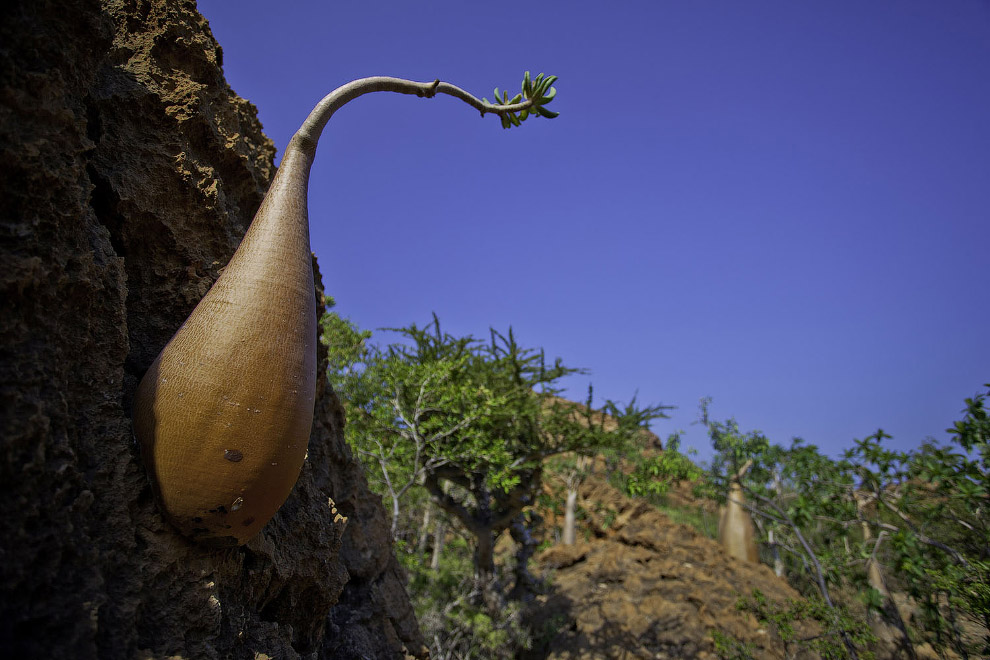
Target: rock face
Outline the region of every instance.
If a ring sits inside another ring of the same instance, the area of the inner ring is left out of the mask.
[[[260,535],[243,547],[215,552],[192,544],[166,524],[155,506],[131,430],[130,402],[141,375],[213,282],[234,251],[272,178],[274,146],[263,134],[254,107],[231,91],[222,76],[222,52],[192,0],[23,0],[0,8],[0,173],[0,338],[0,471],[0,645],[9,657],[128,658],[179,656],[191,658],[383,658],[419,655],[423,643],[390,544],[384,511],[343,441],[341,405],[321,377],[307,460],[291,497]],[[317,270],[317,298],[323,297]]]

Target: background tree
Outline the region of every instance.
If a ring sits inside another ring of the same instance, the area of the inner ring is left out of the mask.
[[[559,398],[561,378],[580,371],[563,365],[560,359],[548,364],[542,351],[520,347],[510,327],[506,335],[491,329],[488,341],[446,334],[435,316],[430,325],[393,329],[401,339],[382,348],[359,340],[362,334],[339,319],[329,319],[323,324],[327,338],[339,337],[344,347],[361,345],[360,350],[339,349],[337,353],[357,358],[334,376],[348,412],[347,436],[392,504],[394,533],[398,531],[402,502],[415,486],[422,486],[436,504],[473,539],[475,581],[480,592],[495,592],[494,539],[508,529],[521,548],[516,565],[516,594],[524,594],[530,581],[525,560],[536,546],[529,534],[530,522],[525,510],[533,503],[541,487],[544,460],[566,453],[589,456],[608,448],[626,445],[652,420],[663,415],[664,406],[639,407],[635,402],[623,407],[608,400],[605,405],[609,422],[588,422],[601,414]]]
[[[619,458],[642,462],[654,436],[646,431],[648,423],[654,419],[667,417],[666,411],[673,407],[658,405],[640,409],[635,397],[624,407],[610,400],[598,411],[593,406],[593,388],[590,384],[584,405],[555,397],[549,400],[548,427],[559,433],[574,450],[553,458],[551,463],[552,473],[565,487],[564,526],[561,539],[564,545],[573,545],[576,540],[576,507],[579,487],[594,470],[596,456],[605,455],[606,459]]]
[[[900,646],[905,657],[915,657],[914,642],[927,641],[940,651],[951,650],[963,657],[990,657],[990,517],[990,424],[985,406],[987,392],[965,400],[964,417],[949,429],[950,441],[944,445],[930,439],[911,451],[897,451],[884,444],[891,437],[881,430],[857,442],[837,460],[821,454],[816,447],[795,439],[789,448],[772,445],[758,433],[740,434],[734,421],[715,422],[708,418],[706,403],[702,413],[716,452],[706,484],[709,494],[720,494],[731,477],[731,468],[741,460],[753,460],[753,468],[741,484],[750,501],[748,506],[790,559],[786,573],[791,582],[806,592],[813,586],[831,613],[830,626],[840,635],[851,658],[861,649],[857,631],[844,628],[847,595],[852,589],[861,594],[868,609],[882,616],[873,619],[874,631]],[[910,618],[898,608],[892,593],[896,591],[908,594],[916,605]]]
[[[985,405],[990,386],[987,392],[965,400],[964,417],[948,429],[951,441],[943,445],[929,439],[916,450],[901,452],[887,448],[882,442],[890,437],[881,430],[854,445],[845,455],[861,480],[861,497],[873,505],[871,509],[862,506],[860,520],[877,534],[891,538],[886,555],[873,554],[877,562],[895,569],[899,583],[921,607],[920,632],[938,649],[950,648],[962,657],[990,657],[990,469],[990,423]]]
[[[839,657],[859,658],[870,638],[861,628],[860,622],[848,615],[848,608],[836,599],[833,592],[854,570],[854,561],[845,539],[855,512],[853,480],[847,463],[835,461],[820,453],[816,447],[795,438],[789,448],[774,445],[759,431],[742,432],[735,420],[717,421],[709,416],[710,399],[703,399],[700,420],[706,427],[715,453],[700,492],[723,502],[736,487],[745,497],[738,502],[760,522],[759,527],[764,543],[773,535],[774,549],[782,549],[791,561],[787,576],[805,595],[821,601],[821,607],[785,608],[780,611],[824,616],[822,623]],[[757,601],[747,602],[755,608]]]

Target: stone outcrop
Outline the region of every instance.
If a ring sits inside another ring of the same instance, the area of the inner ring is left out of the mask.
[[[7,3],[0,11],[0,282],[0,481],[0,645],[9,657],[81,658],[342,658],[419,656],[422,641],[389,540],[386,516],[342,438],[342,407],[321,378],[308,456],[293,494],[262,534],[241,548],[213,552],[188,542],[162,520],[141,465],[130,422],[131,397],[143,372],[214,281],[237,246],[273,175],[274,145],[263,134],[253,106],[230,90],[222,75],[222,52],[192,0],[26,0]]]

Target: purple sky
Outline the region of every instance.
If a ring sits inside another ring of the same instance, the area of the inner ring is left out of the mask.
[[[324,132],[310,184],[311,240],[339,312],[367,329],[427,322],[434,310],[449,332],[482,335],[512,325],[521,341],[592,373],[567,382],[578,399],[592,380],[598,397],[677,405],[671,419],[653,423],[658,435],[685,428],[687,443],[709,453],[703,430],[693,425],[700,396],[714,397],[713,413],[785,444],[795,435],[834,453],[882,426],[902,448],[943,432],[990,375],[990,4],[981,0],[860,2],[551,2],[521,3],[433,2],[285,2],[199,0],[224,53],[224,71],[233,89],[256,105],[266,132],[281,150],[319,98],[350,79],[374,74],[446,80],[489,99],[494,86],[517,92],[524,70],[558,74],[557,120],[536,119],[509,131],[451,98],[428,100],[385,94],[361,98],[337,113]]]

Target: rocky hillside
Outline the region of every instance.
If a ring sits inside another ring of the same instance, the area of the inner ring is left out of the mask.
[[[306,464],[290,499],[261,535],[242,548],[213,552],[191,544],[165,524],[153,501],[132,434],[129,407],[138,379],[215,279],[236,248],[273,175],[274,145],[263,134],[253,106],[230,90],[222,74],[222,52],[192,0],[14,0],[0,8],[0,179],[3,183],[0,231],[0,424],[2,439],[0,514],[0,646],[8,657],[39,658],[387,658],[419,653],[423,643],[389,544],[385,514],[343,441],[341,408],[332,391],[320,385]]]
[[[634,659],[717,658],[711,631],[717,630],[751,647],[754,658],[819,657],[792,644],[789,656],[779,638],[735,606],[740,597],[758,589],[775,602],[799,597],[798,593],[764,564],[752,564],[729,557],[717,542],[689,525],[679,524],[643,500],[628,498],[609,485],[599,471],[582,484],[578,497],[583,516],[577,545],[556,545],[535,556],[542,574],[549,579],[549,587],[530,608],[528,617],[541,644],[528,657],[553,660]],[[718,512],[712,504],[693,499],[686,484],[670,493],[668,500],[675,508],[706,510],[713,523]],[[894,660],[907,656],[889,639],[873,648],[877,658]],[[545,526],[551,529],[560,523],[551,509],[541,510]],[[812,637],[819,631],[811,624],[798,628],[799,637]],[[919,658],[934,660],[938,656],[926,647],[917,649]]]
[[[537,630],[546,630],[543,647],[533,656],[558,660],[589,660],[593,658],[665,659],[682,658],[716,658],[711,632],[715,628],[755,647],[757,658],[784,658],[780,645],[751,616],[738,611],[735,606],[739,596],[758,588],[775,600],[798,597],[797,593],[765,565],[751,564],[728,557],[717,543],[692,527],[676,523],[644,501],[627,498],[607,483],[600,473],[589,478],[580,488],[579,503],[584,513],[578,543],[572,546],[556,545],[536,556],[542,573],[550,578],[550,590],[534,604],[533,613]],[[549,527],[556,523],[553,514],[547,510],[544,520]]]

